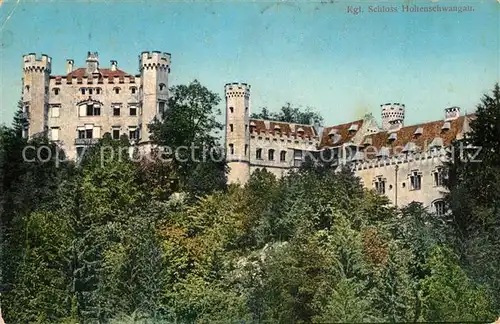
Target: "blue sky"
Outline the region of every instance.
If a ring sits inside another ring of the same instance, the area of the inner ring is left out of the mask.
[[[406,124],[444,118],[443,109],[455,104],[468,111],[473,111],[482,94],[490,90],[499,79],[500,31],[500,3],[494,0],[459,3],[473,6],[474,12],[450,13],[402,13],[400,7],[408,1],[384,1],[372,2],[336,1],[332,3],[308,2],[223,2],[97,1],[72,2],[44,1],[4,1],[0,8],[0,123],[10,123],[21,91],[22,54],[33,52],[49,54],[53,60],[53,74],[64,74],[66,58],[74,58],[76,66],[83,66],[87,51],[98,51],[102,67],[109,66],[109,60],[116,59],[120,69],[134,74],[138,72],[138,55],[145,50],[158,50],[172,53],[170,85],[186,83],[194,79],[223,96],[223,85],[228,82],[246,82],[252,85],[252,111],[264,106],[276,111],[286,102],[313,108],[322,114],[327,125],[347,122],[370,111],[379,119],[379,105],[388,102],[406,103]],[[396,6],[400,13],[368,13],[369,5]],[[363,13],[356,15],[347,13],[347,5],[362,6]],[[437,4],[429,1],[409,2],[420,6]],[[458,3],[439,1],[440,6]]]

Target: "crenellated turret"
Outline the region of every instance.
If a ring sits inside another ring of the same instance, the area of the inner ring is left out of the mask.
[[[141,122],[141,142],[149,142],[149,134],[147,125],[155,118],[162,118],[163,114],[165,110],[168,97],[168,76],[170,71],[171,57],[171,53],[156,51],[151,52],[142,52],[139,58],[139,69],[141,73],[142,116],[140,116]]]
[[[47,131],[48,127],[47,123],[48,113],[49,84],[51,69],[51,57],[45,54],[38,58],[34,52],[23,56],[23,94],[22,98],[23,104],[23,109],[29,123],[25,135],[30,137],[43,134]]]

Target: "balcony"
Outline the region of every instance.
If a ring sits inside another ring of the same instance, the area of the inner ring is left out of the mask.
[[[75,145],[93,145],[97,143],[100,139],[98,138],[76,138],[75,141]]]

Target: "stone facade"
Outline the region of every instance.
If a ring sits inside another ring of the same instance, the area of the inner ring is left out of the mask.
[[[119,69],[116,61],[112,60],[109,68],[100,68],[98,53],[88,53],[85,67],[75,69],[73,59],[66,60],[66,75],[51,75],[52,59],[44,54],[39,58],[33,53],[23,56],[23,92],[22,97],[24,113],[28,120],[25,136],[30,137],[47,134],[51,140],[59,142],[69,158],[74,159],[87,147],[102,137],[104,133],[109,133],[115,138],[125,134],[135,143],[149,144],[147,124],[165,108],[168,95],[168,77],[170,70],[170,53],[154,52],[142,52],[139,58],[139,74],[133,75]]]
[[[442,197],[446,190],[443,182],[446,176],[445,164],[450,157],[449,148],[453,141],[461,138],[469,129],[469,122],[473,115],[460,116],[460,107],[445,108],[444,119],[417,125],[404,126],[405,105],[397,103],[381,105],[382,128],[371,114],[363,118],[349,123],[322,128],[317,125],[301,125],[268,120],[250,119],[250,86],[243,83],[232,83],[225,86],[226,102],[226,139],[227,157],[230,169],[228,182],[243,184],[249,179],[251,173],[258,169],[265,169],[278,177],[298,168],[307,156],[317,159],[329,159],[338,170],[347,165],[353,170],[365,187],[374,189],[387,196],[394,205],[403,206],[416,201],[438,213],[446,212]]]

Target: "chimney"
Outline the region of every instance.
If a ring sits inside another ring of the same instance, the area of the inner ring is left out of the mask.
[[[67,59],[66,62],[66,73],[68,74],[72,72],[73,70],[74,62],[75,61],[71,59]]]
[[[116,71],[117,69],[117,62],[116,60],[112,60],[110,61],[111,65],[111,71]]]
[[[445,108],[445,121],[449,121],[457,119],[459,116],[460,118],[460,108],[455,106],[453,107]]]

